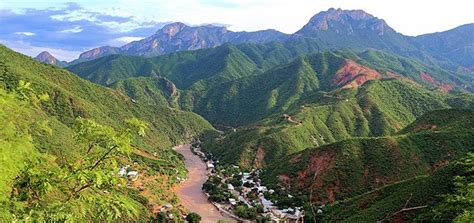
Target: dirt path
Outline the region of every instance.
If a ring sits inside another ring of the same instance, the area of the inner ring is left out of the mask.
[[[214,223],[220,220],[225,220],[231,222],[236,222],[235,220],[220,213],[215,206],[210,203],[202,191],[202,185],[207,179],[207,172],[205,163],[196,155],[191,152],[189,144],[176,147],[174,149],[185,157],[185,164],[188,171],[188,179],[176,187],[176,192],[181,202],[189,211],[198,213],[202,218],[202,223]]]

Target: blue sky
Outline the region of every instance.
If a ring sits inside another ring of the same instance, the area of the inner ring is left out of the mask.
[[[303,26],[313,15],[330,7],[348,9],[362,9],[378,17],[385,19],[390,26],[402,33],[408,35],[416,35],[450,29],[463,24],[474,22],[473,0],[437,1],[419,0],[356,0],[229,0],[98,0],[71,1],[55,0],[42,1],[38,0],[0,0],[0,43],[28,55],[35,55],[44,50],[49,51],[58,58],[65,60],[75,59],[81,52],[96,47],[105,45],[120,46],[128,42],[151,35],[169,21],[179,21],[194,25],[214,23],[224,24],[234,31],[252,31],[271,28],[287,33],[293,33]]]

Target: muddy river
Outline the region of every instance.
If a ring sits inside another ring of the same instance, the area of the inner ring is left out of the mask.
[[[214,205],[210,203],[201,188],[203,184],[207,179],[207,174],[206,165],[198,156],[193,154],[190,149],[190,144],[176,146],[174,149],[185,157],[185,164],[188,171],[188,179],[184,182],[177,186],[176,191],[182,205],[184,205],[189,211],[198,213],[202,218],[202,223],[214,223],[219,221],[217,220],[224,220],[230,222],[236,222],[235,220],[220,213]]]

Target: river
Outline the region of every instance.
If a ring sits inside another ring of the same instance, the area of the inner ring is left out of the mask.
[[[176,151],[184,156],[185,160],[185,165],[188,171],[188,179],[177,186],[176,191],[182,205],[187,208],[191,212],[197,212],[202,218],[202,223],[214,223],[220,220],[224,220],[228,222],[236,222],[235,220],[220,213],[214,205],[210,203],[201,188],[204,183],[208,179],[207,175],[206,164],[196,155],[191,152],[190,144],[186,144],[175,147]]]

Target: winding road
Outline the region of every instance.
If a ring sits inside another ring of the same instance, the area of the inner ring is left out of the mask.
[[[190,144],[184,144],[186,145],[181,145],[174,148],[177,152],[183,155],[185,159],[185,164],[188,171],[188,179],[177,186],[176,191],[182,205],[186,207],[189,211],[198,213],[202,218],[202,223],[214,223],[224,219],[227,222],[237,222],[233,219],[224,215],[212,204],[208,200],[201,188],[204,183],[207,179],[207,175],[206,164],[196,155],[191,152]]]

